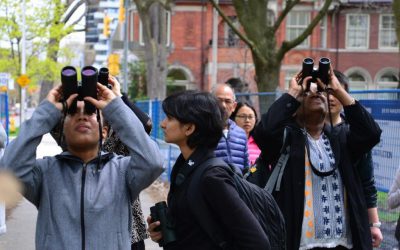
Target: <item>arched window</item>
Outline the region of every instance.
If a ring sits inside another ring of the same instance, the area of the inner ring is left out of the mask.
[[[377,85],[379,89],[392,89],[397,88],[399,81],[399,74],[391,71],[385,71],[377,80]]]
[[[366,78],[359,72],[352,72],[352,73],[348,75],[349,81],[349,86],[350,90],[363,90],[367,89],[368,86]]]
[[[180,66],[173,66],[173,67],[169,69],[167,76],[167,95],[177,92],[195,88],[195,84],[193,82],[193,77],[191,74],[189,70],[184,67]]]

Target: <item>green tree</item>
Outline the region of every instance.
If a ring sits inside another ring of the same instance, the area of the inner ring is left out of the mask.
[[[295,0],[277,1],[279,5],[282,5],[282,10],[274,22],[267,22],[271,19],[271,14],[268,10],[268,0],[232,0],[239,21],[245,32],[240,31],[225,14],[215,0],[209,0],[223,19],[236,34],[245,42],[252,52],[253,61],[255,68],[257,86],[259,91],[274,91],[279,83],[279,74],[282,61],[287,52],[303,42],[312,32],[321,19],[325,16],[333,0],[318,1],[321,5],[318,13],[311,21],[307,28],[297,37],[290,41],[283,41],[281,45],[276,42],[277,33],[282,25],[284,20],[291,10],[302,2],[301,0]]]
[[[60,42],[63,37],[75,31],[73,26],[81,20],[83,15],[67,25],[66,24],[70,19],[75,10],[86,1],[77,1],[67,13],[68,4],[61,0],[44,0],[40,1],[26,0],[26,9],[25,13],[26,19],[26,66],[28,76],[32,79],[32,83],[37,83],[41,84],[42,99],[47,93],[49,88],[51,88],[54,80],[59,78],[59,72],[61,65],[56,61],[60,57],[64,57],[69,54],[60,49]],[[0,12],[3,14],[0,17],[0,41],[8,45],[1,50],[0,55],[0,71],[11,73],[14,78],[21,74],[21,51],[22,33],[21,28],[22,22],[21,18],[22,14],[21,4],[19,1],[7,0],[0,0]]]
[[[136,100],[147,99],[146,78],[146,66],[144,62],[142,61],[136,61],[138,62],[130,63],[128,64],[129,70],[129,74],[131,77],[131,82],[129,85],[128,91],[128,95],[131,100]]]

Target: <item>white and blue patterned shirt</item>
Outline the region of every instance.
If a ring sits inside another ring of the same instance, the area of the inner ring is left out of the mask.
[[[302,233],[300,245],[300,249],[309,249],[317,247],[329,248],[333,248],[339,245],[351,249],[353,245],[352,243],[350,227],[348,219],[348,213],[345,202],[345,191],[338,168],[330,176],[319,176],[312,171],[311,164],[321,172],[327,172],[335,168],[335,159],[328,139],[326,135],[322,134],[319,139],[315,140],[311,136],[307,136],[309,147],[309,156],[306,155],[305,170],[305,191],[304,214],[302,226]]]

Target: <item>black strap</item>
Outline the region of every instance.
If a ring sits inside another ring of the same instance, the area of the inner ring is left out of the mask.
[[[281,182],[286,165],[289,158],[290,150],[290,143],[288,137],[289,132],[290,128],[289,127],[285,127],[283,137],[283,144],[280,152],[281,154],[276,165],[269,178],[264,188],[265,190],[271,194],[274,190],[274,186],[276,191],[280,191],[280,188]]]
[[[200,165],[196,167],[196,170],[192,172],[190,181],[187,192],[187,195],[189,206],[197,221],[201,227],[208,235],[215,244],[222,249],[229,249],[228,243],[223,236],[223,232],[219,224],[213,219],[214,217],[210,211],[199,189],[202,177],[205,171],[211,168],[216,167],[223,167],[229,169],[231,169],[222,159],[214,157],[208,159]],[[184,175],[190,172],[184,169],[176,176],[182,175],[178,178],[183,178],[183,182],[187,176]]]

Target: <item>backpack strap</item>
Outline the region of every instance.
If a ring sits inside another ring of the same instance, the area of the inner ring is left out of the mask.
[[[199,188],[201,184],[201,179],[204,173],[209,169],[215,167],[221,167],[231,169],[222,159],[214,157],[208,159],[200,165],[195,168],[197,168],[192,174],[188,188],[187,193],[187,197],[189,206],[197,221],[201,227],[208,235],[215,244],[222,249],[229,249],[228,243],[225,239],[223,232],[220,225],[212,218],[214,218],[201,193]]]
[[[264,188],[265,190],[271,194],[274,190],[274,186],[275,187],[275,191],[280,191],[280,188],[281,182],[286,165],[289,157],[290,151],[290,144],[288,138],[288,133],[289,128],[285,127],[284,131],[283,140],[283,144],[280,152],[281,154],[276,165],[275,166]]]

